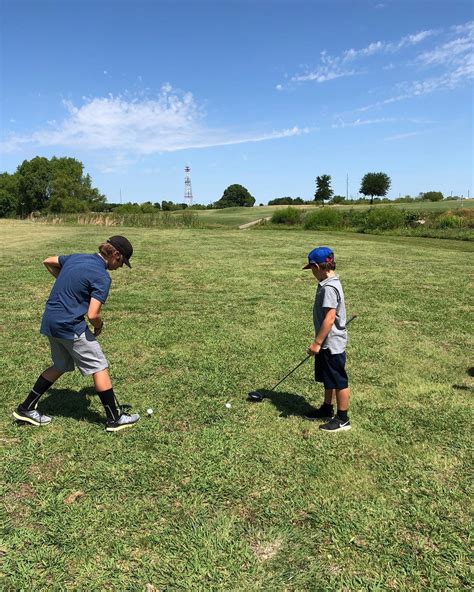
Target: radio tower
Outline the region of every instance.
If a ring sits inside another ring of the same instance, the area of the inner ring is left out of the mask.
[[[184,197],[185,201],[189,204],[187,205],[191,207],[193,198],[192,192],[191,179],[191,169],[189,166],[185,166],[184,173],[185,171],[184,185],[185,183],[184,195]]]

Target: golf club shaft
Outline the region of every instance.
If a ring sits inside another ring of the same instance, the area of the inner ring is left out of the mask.
[[[296,366],[278,382],[275,386],[270,389],[270,391],[273,391],[285,380],[294,372],[305,362],[310,358],[313,357],[310,353]],[[357,319],[357,315],[352,315],[346,322],[346,328],[356,317]]]

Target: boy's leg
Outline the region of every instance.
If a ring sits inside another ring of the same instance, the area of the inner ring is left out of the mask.
[[[36,409],[38,402],[41,397],[63,373],[53,366],[48,368],[39,376],[32,389],[26,398],[18,407],[13,414],[16,420],[24,421],[36,426],[46,425],[51,422],[51,417],[40,413]]]
[[[116,400],[108,369],[104,369],[93,374],[94,385],[97,393],[104,407],[107,418],[107,431],[117,431],[132,426],[139,421],[139,414],[130,415],[121,413],[117,407]]]
[[[335,389],[325,389],[324,394],[324,403],[327,405],[333,405],[333,402],[336,395],[336,393]]]
[[[324,403],[319,408],[306,412],[304,416],[308,420],[327,419],[332,418],[334,414],[333,400],[335,396],[335,389],[331,388],[324,388]],[[326,363],[325,352],[321,351],[318,355],[315,356],[315,380],[318,382],[325,382]]]
[[[20,406],[25,409],[30,410],[36,408],[37,405],[40,398],[52,385],[63,373],[55,368],[53,365],[44,371],[38,378],[27,397]]]
[[[341,413],[347,417],[347,412],[348,412],[350,392],[348,386],[347,388],[341,389],[336,390],[337,410],[337,414],[341,416]]]
[[[335,394],[335,389],[325,389],[324,394],[324,403],[318,408],[307,412],[304,416],[307,419],[311,420],[324,419],[328,419],[333,417],[334,413],[334,407],[332,402]]]
[[[349,388],[348,387],[341,389],[336,389],[337,409],[336,415],[327,423],[320,426],[320,429],[327,431],[343,431],[350,430],[351,426],[348,415],[349,397]]]
[[[331,383],[336,386],[335,391],[337,406],[337,413],[329,422],[320,426],[320,429],[332,432],[350,430],[351,427],[348,415],[349,399],[350,391],[349,391],[347,374],[345,370],[345,353],[331,355],[329,359],[329,375]]]
[[[116,405],[116,401],[110,377],[108,369],[105,369],[93,374],[93,378],[95,389],[104,407],[108,421],[109,420],[115,421],[119,419],[120,413]]]

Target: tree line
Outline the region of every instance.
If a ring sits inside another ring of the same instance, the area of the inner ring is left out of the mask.
[[[29,161],[25,159],[13,174],[4,173],[0,174],[0,217],[17,215],[25,216],[37,211],[41,212],[46,211],[53,213],[70,212],[103,211],[106,203],[106,197],[100,193],[98,189],[93,187],[91,178],[89,174],[84,174],[84,168],[82,163],[74,158],[64,157],[47,159],[43,157],[36,157]]]
[[[175,203],[171,201],[120,204],[107,202],[106,197],[93,187],[90,175],[84,173],[84,165],[74,158],[64,157],[53,157],[49,159],[38,156],[29,161],[25,159],[13,174],[4,173],[0,174],[0,217],[17,216],[25,217],[35,212],[46,213],[77,213],[91,211],[113,211],[119,213],[152,213],[158,210],[166,211],[183,210],[189,207],[187,203]],[[391,185],[391,179],[385,172],[366,173],[361,182],[360,193],[366,197],[348,201],[344,196],[334,195],[331,185],[331,176],[327,174],[317,175],[314,200],[310,202],[304,200],[300,197],[281,197],[269,201],[267,205],[302,205],[306,203],[351,204],[389,201],[385,197]],[[208,205],[193,204],[190,209],[219,209],[233,207],[253,207],[256,201],[244,185],[232,184],[225,189],[220,199]],[[404,202],[419,200],[439,201],[445,198],[440,191],[428,191],[415,198],[408,196],[394,200]]]

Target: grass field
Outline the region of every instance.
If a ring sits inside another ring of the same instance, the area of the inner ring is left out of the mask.
[[[40,402],[40,409],[55,416],[52,425],[39,429],[14,424],[10,413],[49,362],[48,347],[37,331],[52,281],[40,262],[49,255],[92,251],[106,236],[104,227],[53,226],[1,221],[2,339],[2,496],[4,503],[1,590],[67,590],[147,590],[250,591],[461,590],[470,588],[469,560],[472,391],[472,287],[468,281],[474,246],[458,241],[315,232],[282,233],[209,230],[120,229],[134,244],[133,268],[112,272],[113,284],[104,312],[105,328],[100,340],[110,362],[117,397],[142,414],[150,405],[156,412],[129,432],[106,434],[102,409],[89,381],[75,373],[64,376]],[[312,332],[311,313],[315,284],[309,273],[301,271],[307,252],[317,243],[334,246],[349,312],[361,315],[351,326],[347,368],[352,387],[351,432],[325,434],[301,415],[321,400],[321,388],[313,383],[310,364],[304,365],[261,405],[245,402],[248,390],[269,388],[303,357]]]
[[[271,216],[277,209],[288,207],[286,206],[261,206],[250,208],[229,208],[213,210],[196,210],[194,211],[202,222],[207,225],[219,225],[236,227],[252,221]],[[390,205],[407,210],[426,211],[443,211],[456,209],[461,207],[466,208],[474,207],[474,199],[469,200],[457,201],[427,202],[402,203],[386,204],[377,204],[372,207],[378,208]],[[369,207],[368,205],[347,206],[339,205],[337,206],[324,206],[327,207],[335,207],[338,209],[365,209]],[[300,206],[293,206],[307,211],[319,206],[305,205]],[[179,215],[178,211],[175,215]]]

